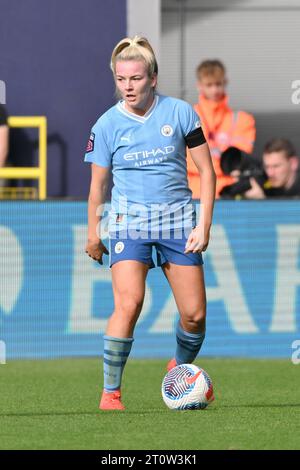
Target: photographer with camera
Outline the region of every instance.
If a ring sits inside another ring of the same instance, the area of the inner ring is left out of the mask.
[[[237,147],[230,147],[221,154],[220,165],[224,174],[232,177],[234,183],[224,186],[220,192],[220,197],[223,199],[236,199],[247,198],[247,194],[254,188],[258,191],[261,190],[263,194],[263,186],[268,180],[261,163],[256,159],[251,156],[243,154]]]
[[[231,147],[224,152],[221,157],[221,166],[224,173],[230,175],[235,178],[235,183],[224,187],[221,193],[221,197],[227,199],[256,199],[294,197],[300,197],[300,186],[299,161],[294,148],[290,141],[280,138],[276,138],[268,142],[265,146],[263,157],[263,167],[258,160],[252,157],[244,156],[238,148]]]

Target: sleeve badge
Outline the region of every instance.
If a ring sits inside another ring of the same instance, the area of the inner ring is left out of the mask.
[[[95,133],[91,132],[91,134],[88,141],[86,151],[86,153],[92,152],[94,149]]]

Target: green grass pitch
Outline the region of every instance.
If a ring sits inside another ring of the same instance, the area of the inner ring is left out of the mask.
[[[300,449],[300,368],[287,360],[197,359],[196,364],[204,368],[213,379],[216,401],[205,410],[193,411],[172,411],[166,408],[159,393],[167,360],[129,360],[124,373],[123,400],[126,407],[126,412],[106,412],[98,410],[99,393],[102,382],[102,361],[94,358],[80,359],[75,358],[46,361],[8,361],[6,365],[0,365],[1,384],[0,389],[0,449],[135,449],[152,450],[239,449]]]

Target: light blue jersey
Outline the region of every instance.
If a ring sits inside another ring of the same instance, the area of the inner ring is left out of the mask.
[[[156,94],[152,106],[144,116],[139,116],[126,110],[124,106],[124,101],[120,101],[101,116],[93,127],[85,158],[85,162],[92,162],[100,166],[112,168],[113,178],[112,200],[111,204],[113,216],[121,214],[129,217],[148,213],[147,218],[155,205],[171,208],[171,212],[176,213],[185,206],[191,205],[192,193],[188,186],[186,163],[186,146],[185,137],[200,125],[199,117],[189,104],[181,100]]]

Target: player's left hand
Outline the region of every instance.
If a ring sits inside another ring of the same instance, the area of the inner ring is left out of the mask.
[[[204,231],[202,227],[200,226],[196,226],[192,231],[190,234],[186,243],[185,249],[184,253],[200,253],[205,251],[206,250],[209,243],[210,234],[209,231]]]

